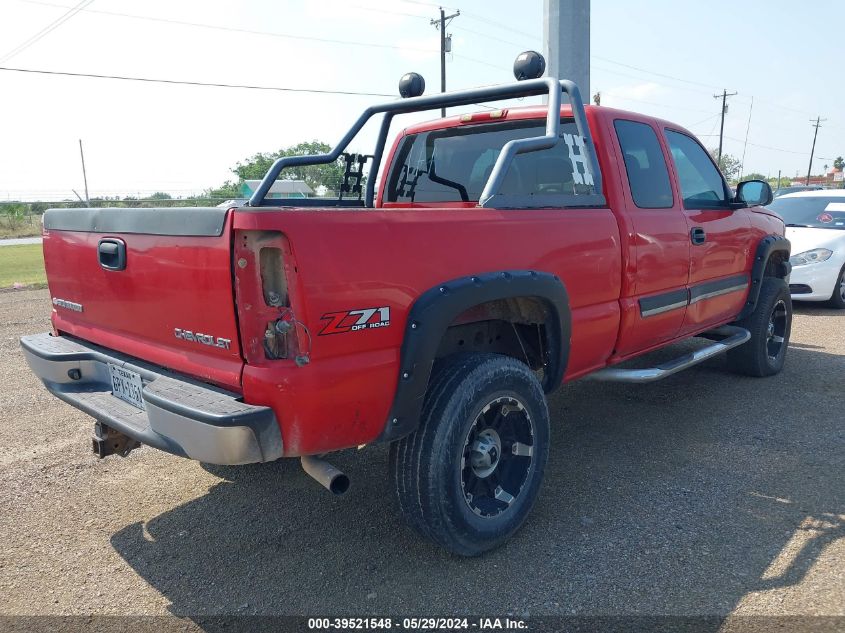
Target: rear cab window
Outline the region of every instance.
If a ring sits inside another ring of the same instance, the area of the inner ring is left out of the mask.
[[[478,202],[503,146],[512,140],[545,135],[545,119],[531,119],[487,124],[474,124],[407,135],[401,142],[389,171],[385,195],[386,203]],[[597,193],[582,140],[573,119],[563,118],[560,127],[561,141],[551,149],[525,153],[516,156],[508,170],[499,194],[512,196],[579,195],[589,196]]]
[[[672,208],[675,203],[668,170],[663,152],[656,133],[649,124],[623,119],[618,119],[613,122],[622,152],[629,184],[633,200],[637,207],[646,209],[659,208]]]

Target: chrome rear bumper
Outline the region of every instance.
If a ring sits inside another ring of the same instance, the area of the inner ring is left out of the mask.
[[[237,394],[189,379],[123,354],[74,338],[45,333],[22,337],[20,342],[29,366],[54,395],[90,415],[100,422],[140,442],[171,453],[208,463],[229,465],[271,461],[282,457],[282,439],[278,423],[272,410],[267,407],[249,405],[239,401]],[[142,410],[112,395],[108,364],[118,365],[141,375],[143,386],[142,394],[146,410]]]

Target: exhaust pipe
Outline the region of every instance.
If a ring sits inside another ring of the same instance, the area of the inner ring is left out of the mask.
[[[350,486],[350,481],[349,477],[327,462],[317,457],[311,456],[301,456],[301,464],[304,471],[329,491],[336,495],[342,495],[346,493]]]

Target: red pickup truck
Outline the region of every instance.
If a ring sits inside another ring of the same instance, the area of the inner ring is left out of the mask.
[[[44,214],[44,254],[53,308],[53,331],[20,340],[29,365],[53,394],[95,418],[94,449],[101,457],[143,444],[208,463],[241,464],[301,456],[305,470],[337,494],[348,488],[349,480],[321,458],[330,451],[382,442],[390,443],[389,463],[400,507],[414,529],[455,553],[472,556],[499,545],[521,526],[537,496],[548,454],[549,418],[545,397],[563,383],[580,378],[637,382],[657,380],[724,351],[732,369],[754,376],[774,375],[783,367],[790,332],[789,249],[781,219],[761,206],[771,201],[771,189],[761,181],[742,182],[734,196],[703,146],[686,129],[667,121],[605,107],[585,106],[572,82],[537,77],[498,86],[421,97],[420,77],[408,75],[400,86],[408,98],[368,108],[330,154],[279,159],[248,204],[236,208],[52,209]],[[269,187],[291,165],[328,163],[345,159],[346,171],[338,199],[264,200]],[[404,129],[388,151],[389,126],[397,115],[544,94],[549,106],[501,109],[436,119]],[[618,366],[627,360],[693,336],[710,340],[694,352],[645,370]],[[372,117],[382,117],[374,152],[367,156],[342,153]]]

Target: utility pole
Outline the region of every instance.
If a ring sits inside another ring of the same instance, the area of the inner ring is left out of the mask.
[[[719,141],[718,162],[721,167],[721,163],[723,144],[723,138],[725,115],[727,112],[727,97],[734,96],[738,93],[728,93],[724,89],[722,95],[714,95],[715,100],[721,98],[722,102],[721,123]]]
[[[818,130],[822,121],[826,121],[826,119],[822,119],[819,115],[814,123],[811,119],[810,122],[814,124],[815,129],[810,158],[806,180],[806,185],[810,184],[811,173],[815,147],[817,138]]]
[[[89,196],[86,171],[84,157],[82,141],[83,140],[79,139],[79,144],[81,160],[83,175],[86,203],[90,208],[90,200]]]
[[[440,30],[440,51],[441,73],[441,93],[446,93],[446,63],[447,41],[448,43],[448,52],[451,52],[451,36],[446,34],[446,28],[451,21],[460,15],[459,9],[453,14],[446,16],[444,9],[439,7],[440,17],[438,20],[431,20],[431,25]],[[446,117],[446,110],[444,106],[441,110],[441,117]]]
[[[583,99],[589,102],[590,93],[590,0],[543,0],[543,47],[542,51],[547,63],[547,77],[559,79],[569,79],[578,85]]]

